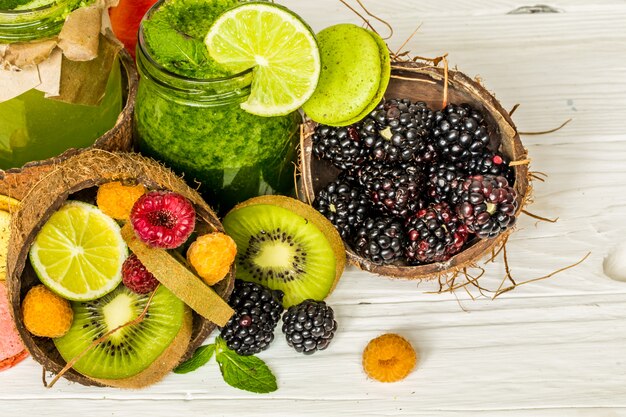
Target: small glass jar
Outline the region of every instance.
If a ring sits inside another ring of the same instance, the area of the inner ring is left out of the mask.
[[[84,148],[92,145],[97,139],[114,126],[123,107],[121,65],[116,61],[110,74],[105,94],[98,106],[88,106],[68,103],[46,98],[43,92],[32,89],[12,99],[0,103],[0,169],[5,169],[21,167],[28,162],[47,159],[58,155],[71,148]],[[61,29],[67,14],[81,5],[81,1],[73,0],[59,0],[37,8],[26,10],[0,10],[0,44],[34,42],[56,36]]]
[[[205,199],[222,214],[239,202],[254,196],[266,194],[287,194],[293,191],[296,148],[301,117],[298,112],[279,117],[262,117],[249,114],[240,108],[240,104],[249,96],[254,71],[248,70],[230,77],[211,79],[192,79],[175,74],[162,67],[149,51],[140,28],[136,57],[140,79],[135,110],[135,126],[140,151],[162,161],[184,177],[191,185],[200,184],[200,191]]]

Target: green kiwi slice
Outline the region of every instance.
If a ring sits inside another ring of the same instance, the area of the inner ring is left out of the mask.
[[[286,308],[298,304],[306,299],[323,300],[332,292],[345,267],[345,249],[338,233],[329,221],[313,208],[297,200],[282,196],[263,196],[251,199],[237,206],[227,214],[223,221],[224,229],[237,243],[236,278],[261,284],[269,288],[282,290],[285,294],[283,303]]]
[[[171,293],[168,289],[161,285],[156,291],[143,321],[117,330],[105,340],[89,350],[72,366],[76,371],[93,379],[101,380],[110,385],[126,385],[112,383],[108,380],[121,380],[135,377],[147,369],[158,359],[163,365],[161,356],[176,339],[187,324],[191,322],[191,313],[184,303]],[[109,331],[137,318],[144,309],[151,294],[140,295],[133,292],[123,285],[119,285],[114,291],[98,299],[86,302],[73,302],[74,320],[68,333],[62,337],[53,340],[56,347],[63,358],[68,362],[77,357],[95,341]],[[172,368],[184,353],[189,340],[190,331],[182,351],[171,353],[179,356],[172,362]]]

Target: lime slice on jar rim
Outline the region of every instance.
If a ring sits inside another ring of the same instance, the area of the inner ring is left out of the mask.
[[[212,58],[232,71],[238,73],[253,68],[254,74],[250,95],[247,100],[241,104],[241,108],[250,113],[261,116],[279,116],[288,114],[300,108],[314,92],[320,75],[320,56],[314,33],[300,17],[286,8],[272,3],[245,2],[225,12],[215,21],[205,39],[205,43]]]
[[[76,301],[86,301],[99,298],[115,289],[122,280],[122,265],[128,254],[128,249],[122,237],[119,225],[95,206],[77,201],[68,201],[49,218],[37,235],[29,253],[30,262],[41,282],[61,297]]]

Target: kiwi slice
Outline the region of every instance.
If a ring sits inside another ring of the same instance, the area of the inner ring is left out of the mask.
[[[230,211],[223,220],[223,225],[226,231],[236,242],[238,251],[237,258],[236,278],[261,284],[269,288],[282,290],[285,295],[283,301],[285,308],[298,304],[306,299],[323,300],[331,293],[338,281],[345,267],[345,249],[338,233],[331,223],[312,207],[292,198],[281,196],[262,196],[245,201]]]
[[[73,366],[76,371],[93,379],[115,386],[133,387],[154,382],[167,373],[176,365],[186,350],[191,333],[191,313],[186,305],[163,286],[159,286],[155,293],[143,321],[120,329],[86,352]],[[114,291],[98,299],[86,302],[73,302],[74,320],[68,333],[62,337],[53,340],[57,349],[65,361],[69,361],[78,356],[96,340],[109,331],[137,318],[144,309],[151,294],[140,295],[133,292],[123,285],[119,285]],[[168,348],[172,345],[179,346],[174,353]],[[159,370],[149,368],[157,362]],[[140,376],[148,370],[147,378]],[[167,357],[162,357],[165,351]]]

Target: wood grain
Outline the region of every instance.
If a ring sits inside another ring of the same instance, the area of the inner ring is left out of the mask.
[[[509,0],[481,1],[442,1],[388,0],[366,2],[371,9],[393,23],[396,35],[388,42],[395,49],[421,24],[421,28],[408,47],[415,55],[434,56],[448,51],[451,63],[470,76],[478,75],[507,109],[522,103],[513,118],[520,131],[547,130],[572,117],[573,121],[561,131],[548,135],[522,137],[532,159],[531,169],[550,175],[545,183],[535,182],[535,202],[529,209],[540,215],[560,218],[556,224],[542,223],[523,215],[508,248],[513,274],[520,280],[541,276],[592,253],[586,262],[551,279],[523,286],[493,301],[484,297],[473,302],[466,292],[441,295],[427,293],[436,289],[436,284],[382,279],[354,269],[348,269],[328,302],[335,307],[339,324],[338,334],[328,350],[306,358],[289,349],[280,333],[271,348],[260,355],[277,374],[280,390],[270,395],[252,395],[224,385],[215,362],[189,375],[171,375],[154,387],[139,391],[88,388],[62,381],[51,391],[40,386],[40,369],[31,359],[0,376],[0,414],[62,416],[75,409],[93,416],[248,416],[252,415],[297,416],[560,417],[626,417],[626,284],[609,280],[602,272],[602,261],[611,248],[626,239],[626,60],[626,2],[622,0],[560,0],[547,3],[562,12],[546,14],[506,14],[519,7],[537,4]],[[417,371],[400,384],[384,385],[367,380],[360,367],[360,352],[370,339],[388,330],[401,333],[417,346],[423,359]],[[336,0],[286,0],[281,2],[303,16],[316,31],[338,22],[359,22],[357,18]],[[488,266],[484,285],[498,288],[504,269],[501,259]]]

